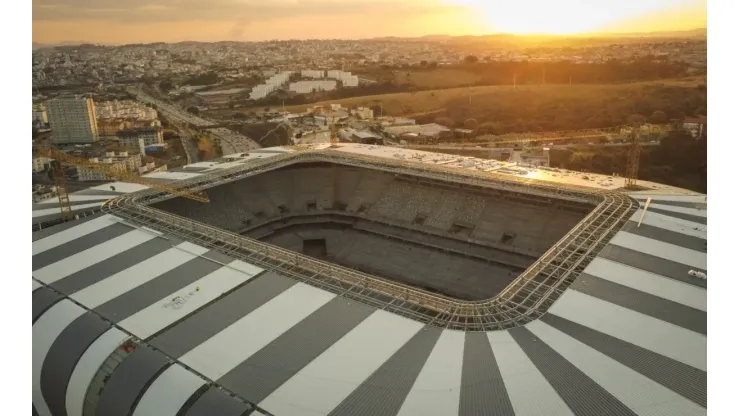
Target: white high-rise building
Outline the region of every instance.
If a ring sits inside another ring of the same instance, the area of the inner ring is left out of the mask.
[[[99,140],[96,118],[95,106],[92,98],[84,97],[66,97],[47,100],[46,106],[52,137],[52,142],[57,144],[72,143],[92,143]]]
[[[343,87],[357,87],[359,84],[359,80],[358,76],[354,75],[345,75],[339,80],[341,80]]]
[[[328,91],[336,89],[336,80],[321,80],[319,81],[301,81],[295,82],[290,84],[289,89],[291,91],[302,94],[310,93],[316,91]]]
[[[324,76],[324,70],[302,70],[301,72],[301,76],[303,77],[310,78],[323,78]]]

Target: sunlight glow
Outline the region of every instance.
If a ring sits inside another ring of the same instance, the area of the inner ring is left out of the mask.
[[[650,13],[674,7],[684,6],[697,0],[548,0],[442,0],[447,3],[470,8],[480,15],[493,32],[520,34],[550,34],[557,35],[593,32]]]

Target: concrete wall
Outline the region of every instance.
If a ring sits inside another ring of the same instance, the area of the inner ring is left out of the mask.
[[[585,215],[557,209],[554,203],[539,205],[512,200],[485,190],[471,191],[456,186],[440,185],[401,178],[385,172],[330,165],[295,165],[207,190],[211,202],[205,204],[178,198],[159,203],[158,208],[235,232],[245,232],[258,226],[289,217],[293,221],[304,214],[341,213],[345,217],[391,223],[397,238],[422,240],[442,235],[443,240],[423,244],[450,244],[454,241],[464,242],[470,250],[483,250],[490,260],[523,267],[527,266],[567,233]],[[384,244],[375,251],[363,246],[379,243],[377,239],[358,232],[340,253],[330,250],[338,261],[346,261],[369,268],[376,267],[366,259],[397,253],[394,261],[384,269],[387,274],[400,273],[394,264],[402,263],[403,243]],[[451,261],[451,272],[471,273],[472,282],[479,278],[474,265],[464,272],[467,266],[456,269],[458,263],[437,252],[434,256],[428,251],[410,249],[411,263],[423,262],[448,271],[443,261]],[[298,244],[281,238],[291,238],[275,235],[275,244],[290,248]],[[489,276],[501,274],[487,266]],[[263,229],[258,238],[273,232]],[[504,235],[510,236],[509,242],[501,240]],[[343,241],[340,236],[331,241]]]
[[[493,297],[522,272],[523,269],[489,262],[482,259],[439,250],[426,246],[411,243],[356,229],[326,224],[318,229],[316,225],[304,225],[287,227],[261,240],[295,251],[307,253],[303,251],[303,240],[326,239],[327,256],[322,259],[381,277],[468,300],[478,300]]]

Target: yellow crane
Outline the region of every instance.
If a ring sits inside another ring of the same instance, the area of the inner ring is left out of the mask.
[[[73,215],[69,200],[66,177],[61,166],[63,164],[68,164],[101,173],[110,178],[126,182],[140,184],[159,191],[201,202],[210,202],[208,197],[204,191],[192,191],[169,186],[140,176],[117,166],[92,162],[86,159],[70,155],[52,147],[36,147],[36,152],[40,155],[54,160],[51,164],[61,210],[62,219],[71,219]]]

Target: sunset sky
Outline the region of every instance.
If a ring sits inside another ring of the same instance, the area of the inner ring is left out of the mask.
[[[706,26],[706,0],[362,0],[33,0],[33,42],[45,43],[68,41],[83,41],[111,44],[119,43],[234,40],[249,41],[276,39],[359,38],[386,36],[419,36],[428,34],[475,35],[494,33],[541,34],[572,34],[596,32],[636,32],[693,29]]]

